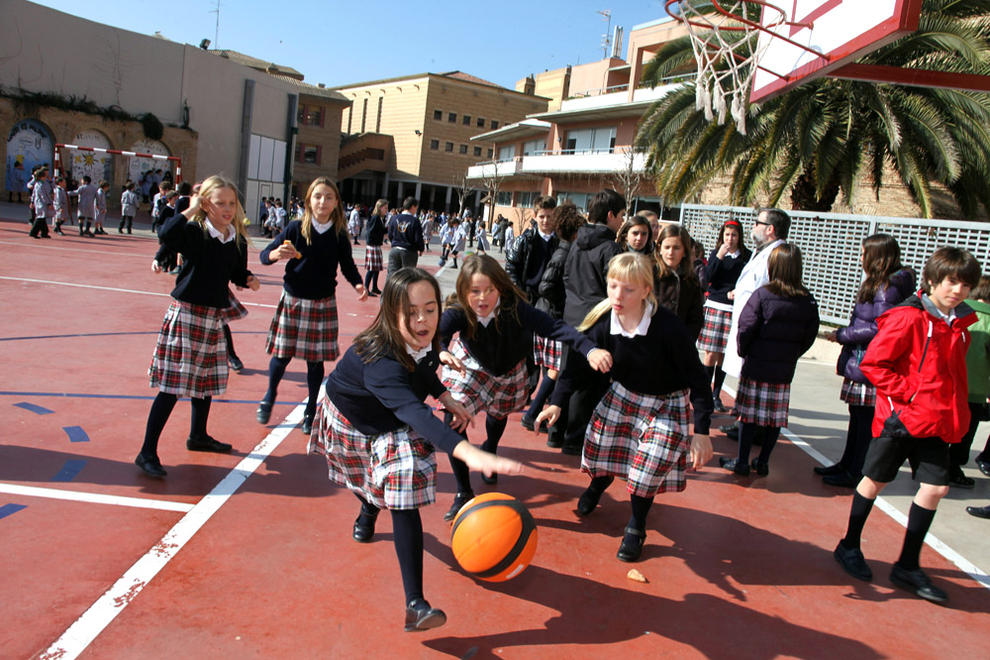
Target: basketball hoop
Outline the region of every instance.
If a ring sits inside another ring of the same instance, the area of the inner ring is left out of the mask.
[[[667,0],[665,6],[668,15],[685,25],[698,66],[696,81],[696,108],[704,112],[709,121],[716,118],[721,125],[730,114],[740,133],[746,134],[745,120],[752,81],[765,45],[761,48],[759,37],[761,32],[768,32],[789,21],[784,10],[764,0],[748,0],[732,2],[727,9],[718,0]],[[747,6],[762,8],[762,23],[745,18]]]

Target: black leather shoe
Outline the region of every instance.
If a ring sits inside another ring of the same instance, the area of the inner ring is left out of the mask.
[[[864,556],[859,548],[847,548],[841,540],[832,554],[836,560],[848,574],[857,579],[868,582],[872,580],[872,571],[866,562]]]
[[[949,483],[950,486],[967,489],[971,489],[975,487],[975,480],[966,476],[960,467],[956,466],[950,468]]]
[[[407,606],[406,611],[404,632],[422,631],[442,626],[446,621],[446,615],[442,610],[431,607],[428,602],[423,599],[417,599],[410,602]]]
[[[361,514],[355,521],[353,527],[352,536],[355,541],[362,543],[367,543],[372,540],[375,530],[376,517],[371,517],[369,522],[369,518]]]
[[[720,456],[719,461],[720,466],[727,470],[731,471],[739,476],[749,476],[750,472],[750,466],[745,463],[740,463],[737,458],[721,457]]]
[[[256,420],[261,424],[267,424],[269,421],[273,404],[265,401],[261,401],[256,411]]]
[[[473,492],[458,492],[449,510],[444,515],[444,521],[452,521],[463,506],[475,496]]]
[[[187,438],[186,445],[188,450],[193,451],[220,453],[230,453],[232,449],[232,445],[227,443],[220,442],[207,434],[202,436],[191,436]]]
[[[843,470],[841,473],[828,475],[824,476],[822,480],[825,484],[838,487],[847,488],[855,488],[859,481],[847,472]]]
[[[764,477],[768,476],[769,472],[768,463],[764,462],[761,462],[758,458],[754,458],[751,462],[750,466],[753,471],[755,471],[758,476]]]
[[[990,505],[981,507],[971,506],[966,506],[966,512],[973,516],[986,519],[990,519]]]
[[[726,406],[722,402],[720,398],[716,398],[714,402],[714,412],[718,414],[728,414],[731,409]]]
[[[236,372],[242,371],[244,367],[243,362],[235,355],[228,353],[228,364],[231,369]]]
[[[524,414],[521,419],[521,426],[526,430],[531,431],[535,431],[535,419],[531,418]]]
[[[157,456],[149,458],[145,457],[143,454],[139,454],[136,458],[134,462],[146,475],[157,478],[164,478],[168,473],[163,469]]]
[[[721,431],[725,434],[727,438],[734,441],[738,441],[738,427],[735,423],[730,425],[723,425],[718,427],[720,431]]]
[[[564,443],[561,447],[561,453],[567,455],[578,456],[582,455],[583,445],[577,444],[568,444]]]
[[[301,425],[301,430],[304,434],[309,435],[311,434],[314,421],[314,415],[310,414],[305,415]]]
[[[895,562],[890,575],[891,582],[923,599],[936,603],[944,603],[949,599],[946,593],[933,585],[922,569],[907,570]]]
[[[588,487],[579,498],[576,508],[577,514],[583,517],[590,515],[598,505],[603,492],[597,492],[590,487]]]
[[[982,474],[986,476],[990,476],[990,461],[980,459],[976,459],[976,464]]]
[[[497,473],[493,473],[490,477],[483,474],[481,476],[482,480],[485,484],[492,485],[497,483],[498,477]]]
[[[562,448],[562,441],[558,435],[554,434],[548,434],[546,445],[549,448],[559,449]]]
[[[836,475],[845,472],[845,468],[839,463],[828,466],[815,466],[813,470],[815,474],[822,476]]]
[[[646,535],[645,532],[632,527],[626,527],[624,531],[624,536],[617,554],[618,559],[625,562],[634,562],[638,560],[642,553]]]

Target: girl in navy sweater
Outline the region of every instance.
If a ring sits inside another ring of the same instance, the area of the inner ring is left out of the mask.
[[[606,283],[608,297],[593,308],[578,329],[599,346],[606,348],[612,354],[611,386],[594,411],[586,433],[581,468],[591,476],[591,483],[578,500],[576,513],[585,517],[594,511],[603,493],[617,476],[626,479],[632,512],[616,557],[622,561],[635,562],[641,555],[646,535],[646,517],[657,492],[684,491],[688,453],[696,470],[711,458],[712,450],[708,434],[713,401],[691,336],[682,322],[671,312],[658,305],[653,292],[653,265],[646,256],[629,251],[610,259]],[[560,415],[560,405],[572,393],[578,381],[588,375],[584,366],[567,363],[552,396],[552,404],[537,417],[553,424]],[[694,436],[689,440],[688,425],[689,389],[694,410]]]
[[[768,461],[781,430],[788,422],[790,386],[798,358],[813,345],[819,326],[818,304],[802,283],[802,261],[800,251],[795,244],[783,243],[772,250],[768,262],[769,282],[753,294],[740,314],[737,341],[738,354],[744,359],[736,400],[736,408],[741,426],[739,436],[739,453],[737,458],[720,457],[720,466],[741,476],[749,475],[751,466],[760,476],[768,475]],[[765,433],[759,457],[749,464],[749,452],[758,426],[762,426]]]
[[[324,376],[324,361],[334,361],[338,355],[338,318],[335,297],[337,267],[359,294],[359,302],[367,299],[367,292],[353,260],[344,215],[336,185],[328,177],[319,177],[312,182],[307,192],[303,220],[290,222],[260,254],[261,263],[267,265],[282,259],[286,260],[283,291],[270,327],[266,349],[270,355],[268,390],[257,408],[256,418],[259,423],[267,425],[276,398],[278,386],[291,359],[298,356],[307,362],[308,398],[301,429],[308,435],[312,430],[318,393]]]
[[[228,283],[257,290],[260,284],[247,268],[247,244],[243,213],[234,184],[218,176],[211,176],[203,182],[199,195],[193,197],[187,210],[170,218],[159,232],[160,239],[171,249],[184,255],[184,261],[171,294],[173,298],[162,325],[149,371],[151,385],[160,389],[152,404],[147,423],[144,444],[135,462],[148,476],[161,477],[166,475],[156,452],[159,438],[179,396],[190,396],[192,407],[190,434],[186,442],[188,450],[227,453],[232,445],[219,442],[207,434],[206,427],[212,396],[225,392],[227,377],[227,350],[223,332],[225,311],[230,305]]]
[[[386,199],[379,199],[376,203],[373,212],[368,219],[367,230],[365,264],[366,271],[364,285],[370,296],[377,296],[381,294],[378,282],[379,274],[384,268],[382,246],[386,232],[386,218],[388,211],[388,203]]]
[[[525,408],[528,398],[526,359],[532,350],[534,334],[562,341],[581,353],[598,370],[607,371],[610,366],[610,356],[573,328],[524,302],[525,296],[512,282],[508,274],[494,258],[486,255],[473,255],[466,258],[457,281],[454,301],[441,318],[439,332],[441,344],[445,349],[439,356],[443,364],[442,379],[454,398],[473,414],[486,413],[486,439],[481,448],[495,453],[506,426],[508,415]],[[457,484],[457,495],[445,518],[452,521],[463,504],[474,497],[468,467],[453,456],[451,462]],[[495,484],[496,476],[483,475],[484,483]],[[455,333],[459,336],[446,351]]]
[[[424,630],[442,625],[447,619],[443,611],[430,606],[423,594],[423,532],[419,508],[435,500],[436,464],[434,449],[441,449],[488,476],[497,472],[521,472],[521,464],[477,449],[454,430],[466,428],[472,414],[448,393],[435,373],[439,364],[436,335],[441,303],[439,285],[431,275],[418,268],[402,268],[386,280],[380,310],[372,326],[358,335],[328,379],[318,425],[310,443],[310,451],[325,454],[331,479],[351,489],[361,502],[361,511],[353,526],[353,539],[364,543],[372,539],[379,510],[385,507],[391,513],[395,550],[399,562],[405,595],[405,631]],[[440,401],[452,418],[454,429],[440,421],[423,401],[429,395]]]

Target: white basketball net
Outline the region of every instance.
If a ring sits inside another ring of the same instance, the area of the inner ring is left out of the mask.
[[[681,21],[686,27],[698,68],[696,80],[696,108],[703,111],[709,122],[716,117],[720,125],[725,122],[727,115],[731,115],[740,133],[746,134],[746,116],[752,80],[757,69],[756,64],[769,41],[759,48],[760,29],[712,10],[712,1],[682,0],[670,6],[671,15]],[[740,16],[749,2],[723,3],[726,12]],[[786,19],[782,12],[771,5],[758,3],[770,11],[780,12],[782,21]]]

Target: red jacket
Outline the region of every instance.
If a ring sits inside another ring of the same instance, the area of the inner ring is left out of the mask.
[[[967,430],[970,420],[966,360],[969,338],[967,327],[977,320],[975,313],[964,302],[955,309],[957,317],[950,326],[933,311],[932,302],[914,295],[877,318],[878,333],[870,343],[861,364],[861,371],[877,389],[877,402],[872,428],[873,437],[879,437],[885,422],[893,410],[900,414],[900,419],[910,434],[916,437],[938,437],[949,443],[958,443]]]

